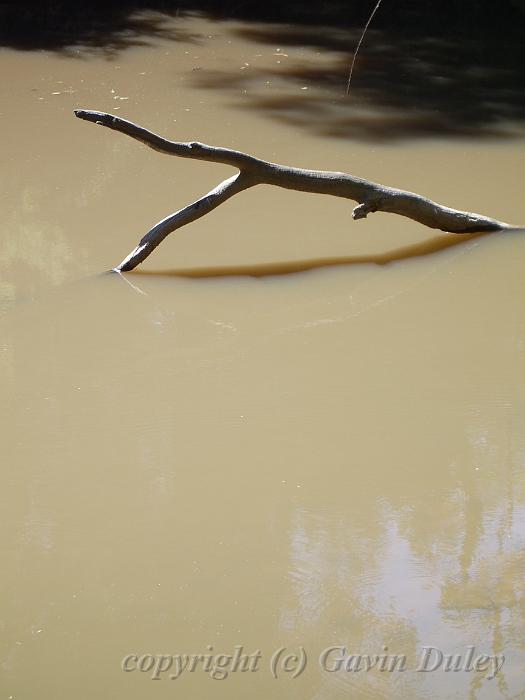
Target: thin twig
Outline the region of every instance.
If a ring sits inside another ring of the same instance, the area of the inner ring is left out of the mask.
[[[354,67],[358,53],[366,33],[370,24],[382,1],[383,0],[378,0],[378,1],[371,14],[363,30],[354,53],[350,69],[349,74],[346,90],[346,96],[350,95],[349,94],[350,88]]]

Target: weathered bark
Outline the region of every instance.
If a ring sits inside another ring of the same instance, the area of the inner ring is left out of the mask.
[[[143,237],[136,248],[114,269],[121,272],[129,271],[145,260],[168,234],[208,213],[238,192],[258,184],[267,184],[300,191],[325,194],[346,198],[358,202],[352,213],[354,220],[365,218],[369,213],[380,211],[394,213],[414,220],[428,227],[452,233],[467,233],[511,230],[519,227],[477,214],[451,209],[415,193],[389,187],[340,172],[307,170],[275,164],[238,151],[206,145],[198,142],[175,142],[167,140],[133,123],[106,113],[87,110],[75,110],[75,116],[129,135],[161,153],[230,165],[239,169],[237,174],[220,183],[217,187],[200,199],[160,221]]]

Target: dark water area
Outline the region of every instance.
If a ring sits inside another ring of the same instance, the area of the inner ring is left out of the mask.
[[[511,138],[522,135],[525,124],[525,51],[525,15],[523,3],[517,1],[426,3],[405,0],[395,3],[384,0],[373,20],[357,60],[350,95],[345,95],[350,63],[362,29],[374,6],[369,2],[215,2],[151,0],[93,2],[89,4],[59,0],[52,2],[0,3],[0,45],[25,51],[50,50],[71,58],[85,58],[95,52],[113,61],[128,48],[146,46],[158,40],[199,42],[185,28],[184,18],[197,13],[216,22],[244,21],[238,31],[245,39],[263,46],[278,44],[283,50],[303,46],[319,51],[318,62],[292,66],[286,61],[263,73],[254,66],[245,73],[205,70],[194,76],[198,87],[224,90],[231,93],[249,89],[260,80],[286,79],[292,87],[314,84],[319,92],[305,101],[297,90],[293,96],[261,96],[247,100],[247,107],[299,128],[327,136],[375,141],[393,141],[435,136],[466,138]]]
[[[241,20],[253,23],[279,23],[313,27],[362,29],[376,4],[375,0],[337,0],[307,3],[294,0],[271,0],[267,2],[222,0],[211,2],[207,0],[95,0],[85,3],[74,0],[26,0],[22,3],[4,0],[0,4],[0,44],[28,50],[46,48],[58,50],[76,44],[99,46],[112,45],[116,48],[126,48],[126,37],[131,44],[141,35],[157,37],[163,34],[154,16],[136,18],[136,12],[163,13],[173,19],[196,13],[215,20]],[[418,0],[383,0],[374,16],[373,28],[389,33],[393,36],[477,39],[492,47],[494,55],[506,53],[507,45],[525,37],[525,4],[520,0],[451,0],[446,3],[422,2]]]

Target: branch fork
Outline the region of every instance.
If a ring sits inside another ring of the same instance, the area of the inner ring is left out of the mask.
[[[467,233],[514,230],[518,227],[478,214],[456,210],[441,205],[417,194],[389,187],[344,173],[300,169],[268,162],[239,151],[211,146],[198,142],[178,142],[170,141],[134,123],[103,112],[77,109],[74,114],[79,118],[123,133],[141,142],[160,153],[230,165],[238,169],[238,173],[226,179],[201,198],[161,220],[144,235],[137,246],[114,270],[120,272],[131,271],[146,259],[168,234],[207,214],[236,194],[258,184],[268,184],[289,189],[342,197],[358,202],[352,213],[353,220],[362,219],[377,211],[389,212],[409,218],[431,228],[458,234]]]

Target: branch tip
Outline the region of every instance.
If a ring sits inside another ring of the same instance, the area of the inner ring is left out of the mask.
[[[377,211],[377,205],[375,205],[371,202],[363,202],[356,206],[353,210],[352,214],[352,218],[355,220],[366,218],[368,214]]]

